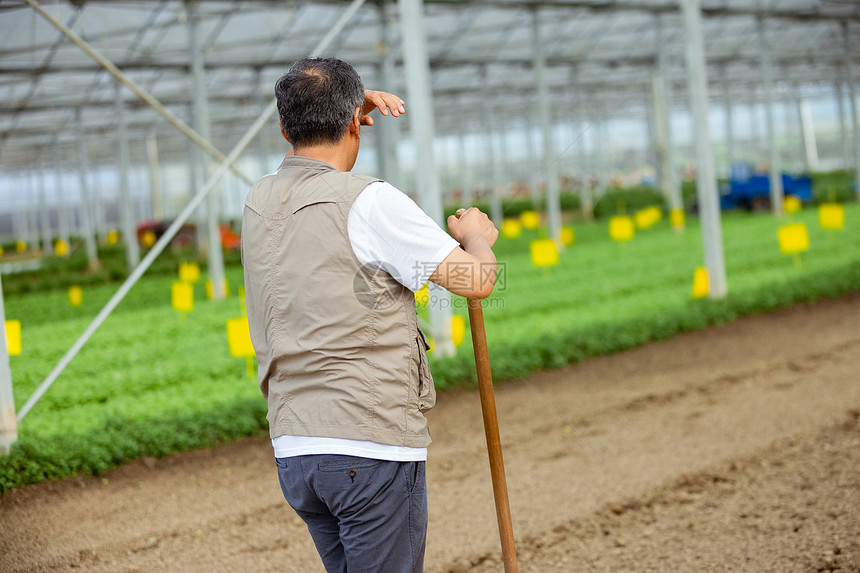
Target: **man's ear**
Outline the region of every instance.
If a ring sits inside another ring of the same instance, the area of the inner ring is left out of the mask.
[[[289,143],[291,143],[289,139],[281,122],[280,118],[279,117],[278,122],[281,133],[285,140]]]
[[[360,136],[361,118],[361,108],[356,108],[353,115],[352,120],[350,124],[350,131],[352,131],[358,136]]]

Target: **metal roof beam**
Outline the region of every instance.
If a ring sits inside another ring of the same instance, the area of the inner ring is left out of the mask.
[[[96,51],[76,33],[64,25],[46,11],[37,0],[26,0],[29,5],[44,19],[57,29],[89,56],[110,72],[116,79],[133,92],[161,115],[178,130],[185,135],[208,154],[222,162],[226,160],[226,156],[178,118],[172,114],[154,97],[131,80],[109,60]],[[253,183],[253,181],[232,164],[228,166],[238,176],[246,182]]]
[[[86,39],[91,43],[97,43],[113,39],[122,39],[143,29],[139,26],[133,26],[113,28],[107,31],[87,34]],[[0,49],[0,58],[25,53],[47,49],[51,47],[52,41],[38,44],[31,44],[24,48],[6,49]],[[158,23],[153,23],[144,30],[148,32],[183,25],[183,16],[178,16]],[[228,14],[235,13],[234,9],[208,11],[203,17],[213,18]],[[6,7],[0,2],[0,11],[22,8],[30,8],[26,3],[11,7]],[[91,0],[87,4],[96,3]]]
[[[678,2],[668,1],[659,4],[650,2],[610,0],[598,3],[586,0],[521,0],[517,1],[497,0],[480,1],[474,0],[467,1],[455,0],[425,0],[425,4],[434,5],[469,7],[491,7],[495,9],[511,9],[522,10],[537,7],[563,9],[577,9],[597,13],[609,13],[632,12],[655,14],[681,14]],[[789,9],[720,5],[720,6],[701,6],[702,16],[706,18],[730,16],[759,17],[785,19],[805,22],[816,21],[835,21],[840,22],[845,20],[860,21],[860,13],[847,14],[828,13],[821,10],[820,6],[813,11],[794,10]]]
[[[95,101],[80,102],[74,100],[47,102],[25,106],[18,104],[0,104],[0,113],[9,114],[25,112],[34,113],[42,113],[78,107],[103,107],[105,102]],[[593,63],[612,68],[619,68],[627,66],[651,66],[655,61],[649,55],[617,63],[612,61],[598,62],[586,62],[557,59],[548,59],[548,67],[558,68],[579,65],[583,63]],[[478,60],[459,60],[455,65],[465,67],[487,65],[493,65],[531,69],[532,63],[526,59],[507,58],[489,62]],[[242,106],[253,106],[255,101],[253,94],[246,93],[238,96],[220,95],[211,95],[210,102]],[[716,59],[709,61],[709,66],[717,66],[733,64],[746,65],[752,68],[758,68],[758,59],[753,57],[748,58]],[[173,97],[162,97],[159,101],[166,106],[187,106],[190,102],[190,94],[186,97],[181,95]],[[796,69],[809,62],[799,61],[795,58],[775,59],[775,64],[789,70]],[[841,57],[835,56],[827,60],[819,59],[814,61],[816,68],[820,70],[824,67],[837,68],[842,65]],[[618,91],[618,86],[610,82],[589,83],[585,84],[587,89],[602,89]],[[477,87],[466,87],[454,90],[438,89],[433,91],[440,94],[459,94],[476,92]],[[148,105],[138,100],[126,100],[125,104],[128,109],[136,110],[149,109]],[[791,78],[804,83],[822,81],[822,78],[812,77],[802,78]],[[533,87],[525,86],[521,91],[528,92],[533,91]],[[494,86],[494,89],[510,89],[511,87]],[[731,85],[738,85],[745,82],[736,80]],[[456,67],[449,62],[448,67]]]
[[[580,65],[590,64],[612,68],[628,65],[641,66],[649,66],[656,60],[656,54],[647,53],[621,57],[612,56],[599,58],[568,56],[547,56],[547,66]],[[491,59],[475,57],[452,57],[431,58],[431,69],[441,69],[461,66],[504,65],[532,66],[531,60],[524,56],[495,56]],[[0,66],[0,76],[7,75],[30,76],[48,74],[79,73],[90,73],[102,70],[101,66],[86,64],[62,64],[44,68],[27,68],[19,66]],[[177,62],[142,62],[135,59],[124,62],[115,62],[116,66],[125,72],[152,71],[173,71],[190,72],[190,64]],[[291,66],[295,60],[271,60],[263,63],[249,62],[234,62],[220,61],[207,63],[207,70],[233,69],[237,68],[252,69],[280,68],[285,69]],[[780,66],[799,61],[814,61],[819,64],[823,56],[804,52],[797,54],[783,54],[773,61]],[[758,62],[754,57],[711,55],[706,62],[710,65],[738,62]],[[375,66],[379,64],[380,59],[351,58],[350,63],[354,66]],[[396,65],[403,66],[402,58],[396,58]],[[841,57],[839,53],[834,52],[833,59]]]

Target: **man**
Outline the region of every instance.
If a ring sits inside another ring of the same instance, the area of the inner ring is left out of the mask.
[[[374,108],[396,117],[405,111],[401,99],[383,92],[365,91],[356,71],[346,63],[335,59],[308,59],[297,62],[275,85],[281,131],[292,147],[277,173],[263,177],[248,193],[243,216],[242,249],[249,324],[258,362],[260,387],[268,403],[268,418],[281,487],[287,501],[305,522],[328,572],[411,572],[423,569],[427,516],[424,464],[430,439],[425,414],[435,403],[435,393],[426,358],[427,342],[417,325],[413,293],[428,279],[459,295],[476,298],[489,296],[495,280],[495,258],[491,249],[499,233],[485,215],[474,208],[448,220],[450,237],[401,192],[383,181],[350,173],[358,153],[362,126],[374,124],[368,115]],[[475,280],[463,281],[464,272]]]

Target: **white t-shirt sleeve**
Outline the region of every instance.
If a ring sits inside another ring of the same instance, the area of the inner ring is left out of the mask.
[[[358,195],[351,208],[348,218],[348,232],[353,250],[360,263],[376,268],[383,268],[402,284],[414,292],[420,289],[439,265],[460,244],[443,230],[406,195],[387,182],[379,181],[370,184]]]

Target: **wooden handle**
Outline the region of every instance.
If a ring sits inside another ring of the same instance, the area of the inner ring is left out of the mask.
[[[505,573],[517,573],[518,569],[514,539],[497,416],[489,358],[481,303],[480,299],[468,299],[469,317],[477,371],[480,398],[490,466],[502,552]]]

